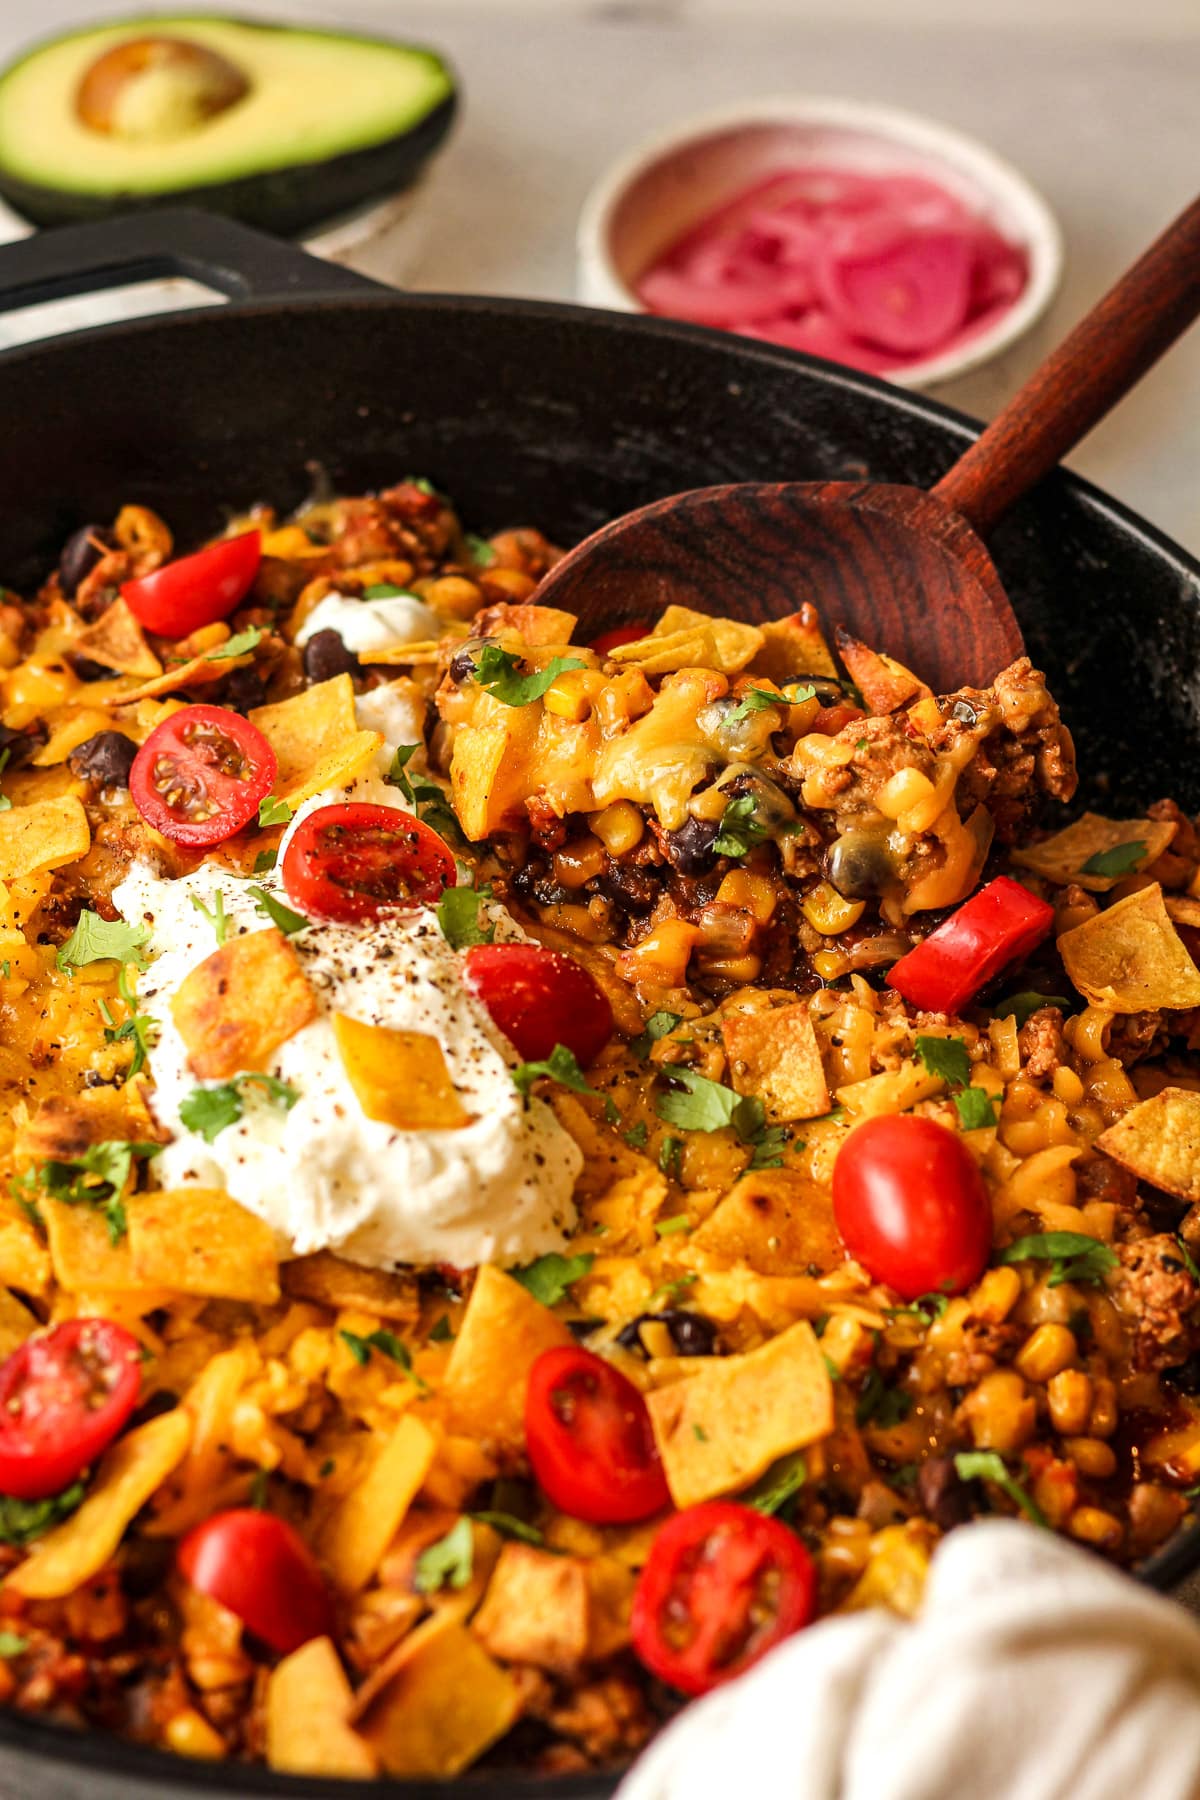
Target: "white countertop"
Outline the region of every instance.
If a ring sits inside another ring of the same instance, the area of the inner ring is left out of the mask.
[[[583,196],[605,164],[644,135],[722,103],[785,91],[847,95],[916,109],[976,134],[1023,168],[1061,216],[1069,267],[1062,291],[1047,324],[1000,361],[941,390],[942,397],[977,414],[990,415],[1038,358],[1200,186],[1197,109],[1200,92],[1200,0],[906,0],[901,27],[899,0],[505,0],[397,6],[387,0],[293,0],[251,9],[272,16],[381,29],[434,43],[446,51],[461,73],[465,101],[461,123],[425,190],[426,244],[409,282],[421,288],[570,298],[574,281],[574,224]],[[1196,552],[1200,552],[1200,329],[1195,329],[1072,461]],[[64,0],[0,0],[0,55],[35,36],[109,13],[110,8]]]

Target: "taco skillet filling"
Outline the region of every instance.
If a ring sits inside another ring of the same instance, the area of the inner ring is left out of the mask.
[[[1087,813],[1052,831],[1043,806],[1074,794],[1072,744],[1038,672],[1020,660],[985,688],[936,697],[880,648],[825,634],[813,605],[762,629],[680,610],[584,646],[536,591],[557,553],[534,529],[474,538],[426,481],[318,505],[285,522],[260,507],[190,557],[143,507],[76,534],[39,594],[0,596],[0,1076],[0,1699],[179,1752],[329,1775],[453,1775],[483,1758],[561,1771],[628,1760],[682,1696],[706,1690],[818,1615],[873,1604],[914,1611],[938,1535],[984,1512],[1017,1513],[1133,1565],[1179,1527],[1200,1474],[1200,968],[1200,838],[1170,799],[1124,821]]]

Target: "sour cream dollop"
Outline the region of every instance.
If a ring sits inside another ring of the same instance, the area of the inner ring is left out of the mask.
[[[368,601],[331,592],[320,600],[297,633],[295,643],[302,648],[319,630],[332,629],[339,635],[349,651],[359,654],[436,638],[442,630],[436,614],[415,595],[403,594]]]

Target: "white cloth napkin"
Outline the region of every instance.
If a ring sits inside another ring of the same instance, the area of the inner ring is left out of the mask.
[[[783,1643],[750,1674],[696,1703],[657,1739],[623,1784],[616,1800],[933,1800],[1193,1800],[1200,1795],[1200,1627],[1185,1612],[1075,1546],[1022,1523],[990,1520],[953,1532],[935,1555],[921,1617],[909,1624],[878,1610],[833,1618]]]

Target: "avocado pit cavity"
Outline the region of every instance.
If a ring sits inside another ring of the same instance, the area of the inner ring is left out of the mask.
[[[187,39],[164,36],[148,36],[126,40],[103,53],[89,66],[78,87],[75,106],[78,117],[91,130],[130,141],[163,142],[188,135],[241,101],[250,92],[250,81],[236,65],[212,49]]]

